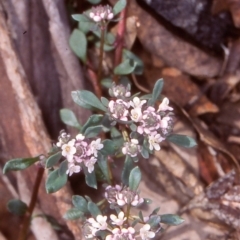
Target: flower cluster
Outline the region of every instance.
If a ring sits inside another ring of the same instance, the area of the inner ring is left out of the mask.
[[[108,5],[103,6],[99,5],[101,6],[93,7],[91,10],[89,14],[89,16],[94,22],[98,22],[107,20],[111,20],[114,16],[112,8]]]
[[[62,155],[67,158],[68,164],[68,168],[67,172],[70,176],[74,173],[79,173],[84,165],[87,169],[90,174],[94,169],[94,165],[97,161],[98,151],[102,149],[103,145],[100,138],[90,141],[89,139],[85,139],[85,136],[81,134],[78,134],[75,139],[68,140],[70,139],[70,135],[68,135],[64,132],[61,132],[59,137],[58,140],[57,146],[62,149]]]
[[[108,240],[116,240],[120,239],[133,240],[138,239],[147,240],[155,237],[155,232],[151,231],[151,227],[149,224],[145,224],[137,231],[126,223],[127,217],[125,217],[124,212],[121,211],[117,216],[113,214],[110,215],[110,217],[111,221],[107,222],[107,216],[97,215],[96,219],[92,218],[87,219],[87,225],[85,225],[85,232],[89,232],[85,235],[86,239],[95,237],[97,232],[100,231],[104,231],[104,230],[109,232],[106,237],[105,239]]]
[[[128,86],[126,89],[123,85],[116,86],[114,85],[110,90],[110,95],[116,98],[116,100],[111,100],[108,105],[109,115],[111,120],[119,121],[132,121],[136,125],[136,129],[137,133],[144,136],[147,140],[150,150],[160,150],[160,143],[171,133],[173,125],[173,120],[171,112],[173,108],[169,106],[169,100],[165,97],[160,104],[157,110],[155,107],[147,105],[147,100],[142,100],[138,97],[130,98],[130,92]],[[129,142],[124,144],[122,151],[125,154],[127,154],[133,157],[137,156],[137,152],[141,150],[137,139],[133,139]]]
[[[113,205],[117,205],[121,207],[122,207],[125,205],[130,205],[135,207],[138,206],[144,202],[144,199],[140,197],[138,193],[130,190],[128,187],[121,187],[120,185],[116,185],[114,186],[107,186],[105,190],[105,197],[110,204]]]

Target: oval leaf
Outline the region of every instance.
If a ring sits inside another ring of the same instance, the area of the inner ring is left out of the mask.
[[[84,213],[78,209],[77,208],[74,208],[70,209],[65,213],[63,217],[68,220],[75,220],[81,218],[85,217],[84,216]]]
[[[135,63],[132,59],[128,59],[124,61],[114,69],[114,74],[119,75],[125,75],[130,74],[134,72],[136,65],[136,61]]]
[[[135,167],[135,168],[131,170],[129,177],[129,187],[132,191],[136,191],[140,183],[141,179],[141,172],[139,168],[140,167]]]
[[[158,226],[161,220],[161,217],[157,215],[153,216],[151,216],[149,220],[146,222],[152,227],[150,228],[154,228]]]
[[[118,149],[118,147],[115,143],[115,142],[109,139],[107,139],[102,142],[104,146],[103,149],[100,150],[101,153],[106,156],[110,155],[114,155]]]
[[[13,199],[8,202],[7,207],[8,211],[18,216],[23,216],[26,212],[28,209],[28,208],[27,204],[18,199]]]
[[[134,166],[133,160],[128,156],[126,156],[126,157],[122,173],[121,178],[123,184],[127,186],[129,183],[129,177],[130,173]]]
[[[84,62],[86,61],[87,42],[87,41],[86,37],[84,33],[78,29],[75,29],[72,33],[69,39],[69,44],[73,52]]]
[[[90,20],[86,15],[82,14],[73,14],[72,17],[74,20],[81,22],[81,21],[85,22],[89,22]]]
[[[160,95],[161,94],[164,82],[163,79],[159,79],[155,84],[153,90],[152,97],[149,101],[148,104],[152,106],[154,105]]]
[[[82,133],[85,134],[85,130],[86,131],[88,127],[96,126],[101,124],[103,117],[103,115],[99,114],[92,114],[94,115],[90,116],[86,123],[83,125],[82,129]]]
[[[45,186],[47,193],[52,193],[57,191],[63,187],[67,182],[67,174],[60,175],[58,169],[53,170],[55,171],[50,172],[47,178]]]
[[[108,110],[106,108],[100,101],[92,92],[85,90],[79,90],[81,91],[76,91],[72,92],[72,96],[74,101],[79,105],[86,108],[89,108],[85,106],[90,106],[91,108],[95,108],[99,109],[103,111],[104,111]]]
[[[184,219],[177,215],[171,214],[166,214],[159,216],[161,217],[161,221],[160,222],[170,225],[178,225],[184,222]]]
[[[71,94],[73,101],[80,106],[87,109],[94,110],[94,108],[90,105],[82,100],[82,99],[79,98],[78,91],[72,91]]]
[[[87,213],[88,212],[87,203],[86,199],[81,196],[77,195],[73,195],[72,198],[72,202],[74,206],[75,207],[79,210],[85,213]]]
[[[88,209],[91,214],[93,217],[97,217],[97,216],[102,214],[100,210],[96,204],[92,202],[88,202]]]
[[[60,112],[60,117],[63,123],[70,126],[74,127],[80,130],[81,130],[81,126],[78,121],[74,113],[69,109],[61,109]]]
[[[89,127],[87,128],[84,134],[87,138],[92,138],[97,136],[102,130],[102,125],[97,125],[99,126],[95,126]]]
[[[4,167],[3,169],[3,173],[5,174],[10,171],[16,171],[25,169],[32,165],[36,162],[39,161],[39,157],[34,157],[36,158],[21,158],[13,159],[7,162]]]
[[[128,59],[132,59],[136,64],[136,66],[134,70],[134,74],[139,75],[141,75],[143,72],[144,65],[141,59],[136,56],[135,54],[130,51],[126,49],[124,49],[123,52],[123,58],[124,60]]]
[[[114,15],[118,14],[119,13],[125,8],[127,3],[126,0],[120,0],[114,5],[113,10]]]
[[[93,188],[97,189],[97,184],[95,171],[94,171],[91,173],[89,173],[87,168],[84,166],[83,167],[83,168],[85,176],[85,181],[87,185]]]
[[[196,141],[192,138],[188,136],[177,134],[171,134],[171,135],[167,137],[167,140],[179,146],[187,148],[191,148],[197,145]]]
[[[58,162],[61,158],[62,156],[62,152],[58,152],[54,154],[49,157],[46,161],[46,167],[49,168],[53,167],[54,165],[58,163]]]
[[[110,178],[108,165],[107,158],[106,156],[105,156],[100,153],[98,153],[98,162],[97,160],[98,165],[100,168],[102,172],[107,180],[107,181],[110,185],[111,181]]]

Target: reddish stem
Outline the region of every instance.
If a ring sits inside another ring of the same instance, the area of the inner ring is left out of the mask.
[[[42,178],[43,178],[44,170],[44,168],[40,167],[38,170],[35,182],[33,188],[33,190],[30,202],[28,209],[28,210],[25,214],[21,230],[19,234],[18,240],[25,240],[27,235],[31,219],[33,211],[35,207],[37,201],[38,193]]]
[[[102,95],[102,90],[100,84],[99,80],[98,82],[98,77],[96,73],[93,70],[91,62],[88,60],[87,64],[88,68],[87,72],[88,71],[89,78],[93,86],[95,94],[96,94],[99,99]]]
[[[116,39],[116,43],[115,58],[115,62],[114,60],[115,67],[121,63],[122,59],[122,51],[124,44],[124,38],[126,26],[126,25],[127,7],[127,5],[122,12],[120,14],[120,18],[121,20],[119,21],[117,34]],[[117,76],[114,76],[114,81],[117,82],[118,80]]]

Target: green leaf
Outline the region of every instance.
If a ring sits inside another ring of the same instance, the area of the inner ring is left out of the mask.
[[[109,139],[107,139],[102,142],[104,146],[100,151],[103,155],[107,156],[110,155],[114,155],[118,149],[118,148],[115,143],[115,142]]]
[[[109,103],[109,100],[107,98],[103,97],[101,97],[101,101],[105,107],[108,107]]]
[[[139,217],[139,218],[143,223],[144,221],[144,220],[142,212],[143,211],[139,211],[139,215],[138,213]]]
[[[36,162],[39,161],[39,156],[32,158],[20,158],[9,160],[5,165],[3,169],[3,174],[5,174],[10,171],[16,171],[25,169],[32,165]]]
[[[71,35],[69,39],[69,44],[74,53],[84,62],[86,62],[86,57],[87,45],[87,41],[86,37],[84,33],[78,29],[74,29],[74,30]]]
[[[78,91],[73,91],[72,93],[72,97],[75,103],[76,103],[81,106],[85,108],[91,109],[96,108],[101,110],[105,112],[106,111],[107,111],[106,107],[102,104],[98,98],[91,92],[86,90],[80,90]]]
[[[171,134],[171,135],[167,137],[167,140],[179,146],[187,148],[191,148],[197,145],[196,141],[192,138],[188,136],[177,134]]]
[[[60,112],[60,117],[63,123],[70,126],[74,127],[80,130],[81,130],[81,126],[76,117],[74,113],[69,109],[61,109]]]
[[[96,30],[96,23],[94,22],[90,22],[82,21],[78,23],[78,27],[80,31],[81,30],[82,32],[86,34],[90,31],[94,31],[95,28]]]
[[[96,126],[92,126],[87,128],[84,134],[87,138],[92,138],[97,136],[102,130],[102,125],[98,125]]]
[[[114,44],[115,40],[116,40],[116,36],[110,32],[108,32],[106,36],[107,43],[111,45]]]
[[[82,133],[85,134],[85,130],[86,131],[88,127],[100,125],[102,121],[103,117],[103,115],[99,114],[94,114],[90,116],[87,121],[83,126],[82,129]]]
[[[111,134],[111,138],[118,138],[122,136],[121,132],[117,130],[118,129],[114,127],[112,129],[111,127],[111,132],[110,132]]]
[[[104,51],[108,52],[109,51],[113,50],[115,47],[116,46],[112,45],[104,44],[103,47]],[[95,43],[95,46],[98,48],[100,48],[101,44],[101,42],[99,41]]]
[[[92,202],[88,202],[88,209],[91,214],[93,217],[97,217],[97,216],[102,214],[100,210],[96,204]]]
[[[97,4],[101,2],[101,0],[86,0],[90,3],[93,4]]]
[[[152,106],[154,105],[161,93],[163,86],[164,82],[163,79],[158,79],[160,80],[157,80],[154,86],[153,90],[152,97],[149,101],[148,104]]]
[[[106,88],[108,89],[109,88],[112,86],[113,80],[110,78],[105,78],[101,80],[101,85]]]
[[[75,220],[81,218],[85,217],[84,216],[84,213],[78,209],[77,208],[74,208],[70,209],[65,213],[63,217],[68,220]]]
[[[132,61],[134,60],[128,59],[124,61],[114,69],[114,74],[119,75],[125,75],[130,74],[134,72],[136,66],[136,62]]]
[[[49,157],[48,158],[46,161],[46,167],[49,168],[53,167],[54,165],[58,163],[58,162],[61,158],[62,156],[62,152],[60,152],[62,151],[58,152],[54,154]]]
[[[55,169],[54,171],[50,172],[47,178],[45,186],[47,193],[52,193],[57,191],[63,187],[67,182],[67,174],[62,174],[64,175],[59,174],[59,169]]]
[[[80,106],[87,109],[94,110],[94,107],[93,107],[87,103],[82,100],[79,96],[78,91],[72,91],[71,94],[73,101]]]
[[[135,54],[130,51],[126,49],[124,49],[123,52],[123,60],[131,59],[135,62],[136,66],[134,70],[134,74],[139,75],[141,75],[143,73],[144,65],[141,59],[136,56]]]
[[[7,203],[7,207],[8,211],[15,215],[19,216],[23,216],[26,212],[28,209],[28,208],[27,204],[22,201],[18,199],[12,199]]]
[[[107,156],[102,155],[99,151],[98,155],[97,159],[98,159],[97,161],[98,165],[100,168],[102,172],[107,180],[107,181],[110,185],[111,182],[109,173]]]
[[[87,185],[93,188],[97,189],[97,184],[95,171],[94,171],[91,173],[89,173],[87,167],[83,166],[83,168],[85,176],[85,181]]]
[[[150,214],[152,215],[156,215],[160,209],[160,207],[157,207],[159,208],[154,209],[152,213]]]
[[[79,210],[85,213],[87,213],[88,212],[87,203],[86,199],[81,196],[77,195],[73,195],[72,198],[72,202],[74,206],[75,207]]]
[[[89,19],[86,15],[82,14],[73,14],[72,17],[74,20],[81,22],[81,21],[85,22],[89,22],[90,21],[90,17]]]
[[[61,162],[60,166],[59,167],[58,172],[59,176],[66,175],[66,173],[68,169],[68,163],[66,159],[65,161]]]
[[[132,131],[135,132],[137,131],[137,126],[133,123],[129,126]]]
[[[126,0],[120,0],[114,5],[113,10],[114,15],[118,14],[119,13],[125,8],[127,4]]]
[[[134,164],[132,160],[129,156],[126,156],[126,157],[122,173],[121,178],[123,184],[127,186],[129,185],[129,177],[130,173],[134,166]]]
[[[149,153],[148,149],[147,149],[143,146],[142,145],[141,153],[142,157],[146,159],[150,158],[149,157]]]
[[[160,222],[161,218],[160,216],[156,215],[155,216],[151,216],[149,220],[146,222],[152,227],[150,228],[154,228],[158,226]]]
[[[140,183],[141,179],[141,172],[139,168],[140,167],[135,167],[135,168],[131,170],[129,177],[129,187],[132,191],[136,191]]]
[[[164,223],[170,225],[178,225],[184,222],[184,219],[177,215],[171,214],[166,214],[159,216],[161,217],[161,221],[159,222]]]

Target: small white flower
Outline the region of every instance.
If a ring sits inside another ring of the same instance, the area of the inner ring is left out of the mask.
[[[144,199],[143,198],[139,198],[141,197],[137,194],[134,198],[132,202],[131,203],[132,206],[137,206],[143,203],[144,201]]]
[[[169,120],[170,121],[173,119],[169,116],[166,116],[162,118],[160,124],[161,128],[168,128],[169,124]]]
[[[156,112],[163,111],[167,111],[167,110],[171,111],[174,109],[172,107],[168,106],[169,102],[169,99],[165,97],[162,102],[159,106],[158,111]]]
[[[126,220],[126,217],[124,217],[124,212],[121,211],[118,215],[118,217],[112,214],[110,216],[111,220],[113,221],[112,224],[120,226],[122,226],[124,221]]]
[[[141,150],[139,145],[137,144],[139,143],[137,139],[131,139],[131,142],[126,142],[124,143],[124,147],[122,149],[123,154],[128,155],[130,155],[132,157],[136,157],[137,155],[140,151]]]
[[[76,136],[76,140],[80,140],[81,141],[85,139],[85,136],[81,134],[79,134]]]
[[[94,21],[97,22],[101,21],[101,17],[97,15],[96,14],[93,18]]]
[[[135,229],[131,227],[127,228],[128,229],[124,228],[120,229],[118,228],[114,228],[112,231],[112,235],[108,235],[106,238],[106,240],[113,240],[122,239],[135,240],[134,233],[135,235]]]
[[[147,240],[151,238],[154,238],[155,237],[155,233],[152,231],[148,231],[152,228],[151,227],[149,224],[145,224],[140,230],[140,236],[142,240]]]
[[[107,224],[107,216],[98,215],[96,218],[96,220],[93,218],[89,218],[87,221],[91,224],[93,228],[97,229],[97,231],[100,230],[106,230],[108,225]]]
[[[104,146],[101,142],[101,140],[99,137],[98,139],[91,142],[89,146],[88,156],[89,155],[93,154],[95,157],[97,157],[98,153],[98,151],[102,149]]]
[[[154,134],[149,135],[148,137],[148,141],[150,146],[149,147],[150,150],[153,150],[154,149],[158,151],[159,149],[160,151],[160,147],[159,143],[165,139],[163,138],[162,138],[160,134],[152,133]]]
[[[124,199],[124,195],[121,193],[117,193],[116,196],[117,204],[120,206],[124,206],[126,203]]]
[[[136,97],[134,97],[132,101],[131,100],[130,105],[134,108],[142,108],[142,107],[146,102],[146,100],[140,100],[140,98]]]
[[[67,169],[66,174],[69,174],[70,177],[73,173],[77,173],[81,171],[81,167],[78,165],[76,165],[72,163],[71,162],[68,166],[68,171]]]
[[[139,122],[142,118],[142,112],[141,108],[135,108],[130,111],[131,112],[131,116],[130,116],[133,121],[135,122]]]
[[[96,15],[92,12],[90,12],[89,15],[90,18],[92,18]]]
[[[109,106],[109,110],[113,118],[118,119],[123,121],[127,121],[128,119],[127,117],[129,113],[128,109],[129,107],[129,103],[126,102],[121,99],[117,99],[116,101],[111,100],[109,103],[108,108]]]
[[[68,161],[71,162],[73,161],[73,156],[76,152],[76,149],[74,145],[75,145],[75,139],[72,140],[68,142],[69,143],[63,145],[62,148],[62,155],[67,158]]]
[[[88,172],[90,173],[93,172],[94,168],[94,164],[96,163],[97,159],[95,157],[91,157],[90,159],[84,161],[85,166],[88,168]]]

